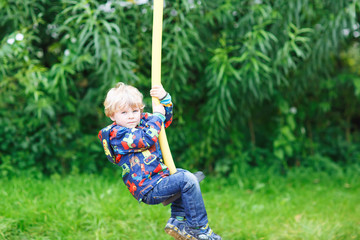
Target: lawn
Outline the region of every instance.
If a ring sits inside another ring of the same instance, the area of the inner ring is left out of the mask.
[[[206,178],[201,184],[211,227],[226,240],[249,239],[302,239],[307,240],[360,239],[360,174],[333,176],[322,173],[302,173],[300,170],[285,176],[264,176],[258,172],[243,178]],[[170,208],[161,205],[151,206],[137,203],[126,189],[118,175],[111,179],[110,174],[94,175],[76,175],[32,178],[24,176],[15,178],[0,178],[0,239],[100,239],[118,239],[145,240],[172,239],[162,230],[170,214]]]

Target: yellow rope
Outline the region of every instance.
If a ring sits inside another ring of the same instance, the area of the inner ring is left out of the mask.
[[[153,13],[153,24],[152,47],[152,63],[151,80],[152,86],[161,84],[161,57],[162,35],[163,13],[163,0],[154,0]],[[159,137],[159,141],[164,161],[170,171],[170,174],[174,174],[176,172],[176,168],[171,154],[166,135],[164,126],[163,124]],[[154,98],[153,97],[153,101],[156,101],[156,104],[160,104],[158,99]]]

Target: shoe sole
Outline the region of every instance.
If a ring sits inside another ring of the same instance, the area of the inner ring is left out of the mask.
[[[167,224],[164,230],[165,230],[166,233],[174,238],[174,239],[179,240],[198,240],[198,239],[190,235],[185,233],[185,235],[184,235],[180,233],[180,229],[176,226],[171,224]]]
[[[165,232],[169,235],[173,237],[174,239],[179,240],[188,240],[188,238],[186,238],[179,233],[179,232],[174,229],[170,228],[165,228]]]

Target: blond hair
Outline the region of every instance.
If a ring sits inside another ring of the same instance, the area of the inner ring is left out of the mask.
[[[143,96],[138,89],[132,86],[131,86],[121,82],[117,83],[115,87],[110,89],[107,94],[106,98],[104,102],[105,114],[107,117],[111,117],[120,109],[127,107],[135,108],[139,108],[141,113],[145,106],[143,102]]]

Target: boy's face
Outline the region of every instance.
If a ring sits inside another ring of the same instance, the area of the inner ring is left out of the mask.
[[[124,107],[126,108],[119,109],[111,118],[110,116],[111,120],[112,120],[116,122],[116,124],[127,128],[134,128],[140,123],[141,113],[140,109],[138,108]]]

